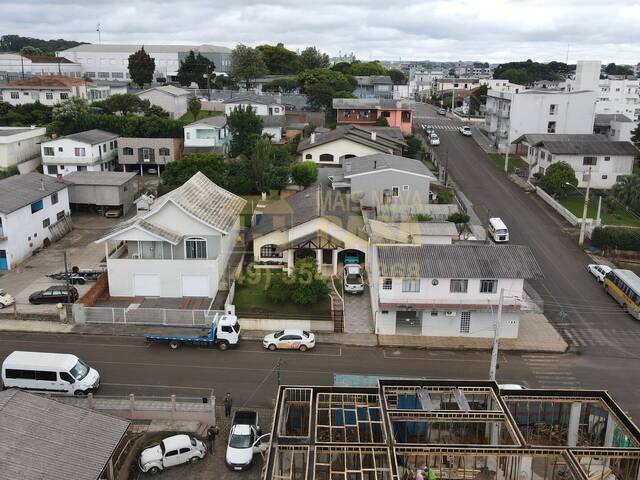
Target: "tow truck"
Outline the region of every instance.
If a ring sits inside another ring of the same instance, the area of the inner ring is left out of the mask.
[[[238,344],[240,339],[240,325],[235,315],[227,314],[223,314],[216,312],[211,322],[208,335],[204,336],[197,336],[147,335],[146,340],[151,343],[156,342],[166,342],[171,349],[178,349],[182,344],[212,346],[216,346],[221,350],[227,350],[229,346],[233,346]]]

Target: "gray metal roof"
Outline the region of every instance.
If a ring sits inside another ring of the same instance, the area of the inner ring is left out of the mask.
[[[114,133],[98,129],[94,129],[76,133],[62,137],[61,138],[74,140],[76,141],[93,145],[101,143],[118,138],[119,135]]]
[[[4,179],[0,180],[0,212],[6,214],[10,213],[35,202],[67,187],[65,183],[58,182],[56,178],[35,172],[31,172],[26,174],[10,176]]]
[[[150,88],[137,93],[136,95],[140,96],[141,95],[149,92],[156,91],[160,92],[176,97],[191,95],[190,91],[171,85],[166,85],[160,86]]]
[[[22,128],[8,128],[0,127],[0,136],[2,137],[6,137],[23,133],[27,132],[32,130],[32,129],[28,127]]]
[[[376,248],[380,267],[380,275],[390,277],[453,278],[481,278],[496,279],[503,278],[526,279],[543,279],[543,274],[529,246],[513,245],[447,245],[431,244],[417,246],[381,245]]]
[[[605,136],[598,134],[524,134],[512,143],[518,143],[525,141],[531,145],[543,145],[550,153],[560,155],[625,155],[638,156],[640,152],[631,142],[619,141],[610,141]]]
[[[360,144],[366,145],[378,150],[386,153],[391,149],[394,151],[401,151],[404,142],[396,138],[392,138],[384,134],[379,134],[376,130],[376,139],[372,140],[371,135],[371,131],[358,126],[349,124],[340,126],[325,133],[316,133],[314,143],[311,143],[311,137],[304,138],[299,143],[297,151],[301,152],[309,148],[311,148],[337,140],[345,138]]]
[[[275,97],[270,95],[259,95],[251,93],[241,93],[241,94],[226,100],[222,103],[229,104],[244,102],[248,102],[268,105],[271,104],[278,104],[282,103]]]
[[[372,75],[370,76],[354,76],[355,80],[357,81],[358,85],[378,85],[376,84],[392,85],[393,82],[390,76],[386,75],[387,76],[381,75]]]
[[[381,126],[363,126],[358,127],[371,132],[372,130],[379,135],[383,135],[389,138],[394,139],[400,141],[404,143],[404,135],[399,127]]]
[[[64,180],[68,183],[79,185],[112,186],[120,186],[125,184],[138,175],[133,172],[125,172],[105,171],[101,172],[97,171],[76,171],[65,175]]]
[[[609,125],[613,121],[624,123],[630,123],[634,120],[632,120],[624,114],[595,114],[595,125]]]
[[[355,98],[351,99],[347,98],[334,98],[332,102],[333,109],[347,109],[345,108],[357,109],[410,109],[409,105],[405,102],[401,100],[383,99],[359,99]]]
[[[57,53],[72,52],[116,52],[133,53],[143,47],[147,53],[153,54],[158,53],[187,53],[191,50],[197,51],[203,53],[231,53],[231,49],[225,47],[206,44],[198,45],[172,45],[128,44],[82,44],[62,51]]]
[[[227,119],[225,115],[219,115],[213,116],[203,118],[191,123],[185,126],[190,126],[202,124],[218,128],[223,128],[227,123]]]
[[[393,169],[424,176],[435,182],[436,179],[425,165],[421,161],[405,157],[380,153],[358,157],[353,157],[343,161],[343,174],[344,178],[351,178],[352,176],[367,173],[372,174],[376,172]]]
[[[0,478],[5,479],[38,480],[44,479],[57,480],[89,480],[98,479],[102,471],[128,428],[128,421],[91,410],[81,408],[17,390],[12,389],[0,392]]]

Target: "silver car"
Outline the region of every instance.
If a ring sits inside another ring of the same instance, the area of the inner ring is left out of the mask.
[[[360,294],[364,292],[364,282],[363,278],[362,269],[359,264],[349,264],[344,266],[343,275],[343,281],[344,289],[345,293]]]

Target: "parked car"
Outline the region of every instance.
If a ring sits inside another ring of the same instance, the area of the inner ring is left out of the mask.
[[[120,208],[110,208],[105,211],[105,217],[110,218],[119,218],[122,214],[122,212]]]
[[[247,469],[251,467],[253,462],[253,458],[256,453],[265,451],[268,446],[269,433],[262,435],[258,423],[258,412],[249,410],[238,410],[234,414],[229,432],[225,457],[225,464],[232,470],[239,471]]]
[[[206,449],[203,443],[197,439],[184,434],[179,434],[164,439],[157,445],[152,446],[143,450],[138,460],[138,465],[143,472],[147,472],[154,474],[169,467],[186,463],[197,463],[206,455]]]
[[[434,128],[432,125],[425,125],[424,124],[423,129],[425,133],[425,134],[429,135],[434,132],[435,129]]]
[[[362,271],[362,267],[358,264],[348,264],[344,266],[343,273],[343,281],[344,291],[347,293],[356,294],[360,294],[364,292],[364,283]]]
[[[613,269],[607,265],[595,264],[589,264],[586,268],[588,272],[592,274],[596,278],[599,283],[603,283],[605,276]]]
[[[280,349],[297,349],[303,352],[315,347],[315,334],[299,329],[287,329],[271,334],[265,336],[263,340],[263,347],[273,351]]]
[[[499,384],[498,386],[500,390],[524,390],[528,389],[526,387],[519,384]]]
[[[29,302],[32,304],[55,303],[60,303],[75,302],[79,297],[78,290],[74,287],[68,287],[65,285],[55,285],[57,286],[52,286],[44,290],[36,291],[29,296]]]
[[[438,114],[441,115],[446,115],[447,111],[445,108],[441,108],[438,110]]]
[[[429,141],[430,145],[435,146],[441,145],[440,144],[440,140],[437,134],[433,133],[430,136]]]
[[[471,136],[472,134],[471,128],[468,126],[463,126],[459,127],[459,132],[464,136]]]
[[[15,301],[14,297],[1,288],[0,290],[0,309],[2,309],[11,305],[12,305]]]

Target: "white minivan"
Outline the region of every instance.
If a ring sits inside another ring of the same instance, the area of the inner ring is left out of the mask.
[[[3,388],[17,388],[35,391],[57,393],[65,395],[83,395],[97,390],[100,383],[100,377],[97,371],[86,364],[76,356],[71,354],[44,353],[36,352],[14,351],[3,362],[1,375]]]
[[[490,234],[495,242],[509,242],[509,232],[506,226],[500,217],[489,218],[488,230]]]

